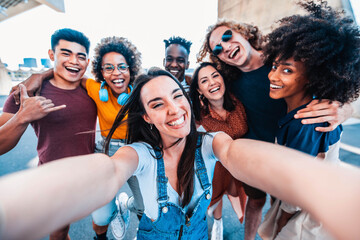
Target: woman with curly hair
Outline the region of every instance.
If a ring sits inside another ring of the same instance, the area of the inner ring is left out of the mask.
[[[220,72],[216,69],[215,63],[203,62],[194,72],[191,83],[190,90],[190,97],[193,107],[195,119],[197,124],[202,126],[208,132],[213,132],[222,131],[226,133],[234,139],[242,137],[248,130],[245,110],[241,102],[234,97],[228,90],[227,83]],[[242,182],[235,179],[225,167],[218,161],[215,166],[214,176],[212,184],[213,186],[213,193],[208,212],[209,215],[214,217],[214,221],[211,236],[211,240],[219,240],[223,239],[222,206],[222,197],[226,193],[240,221],[242,222],[247,198],[243,186]]]
[[[102,139],[97,142],[95,152],[103,152],[105,140],[113,123],[118,113],[126,102],[132,90],[132,85],[136,76],[138,75],[141,69],[141,54],[133,44],[125,38],[121,37],[107,37],[102,39],[95,48],[95,53],[92,65],[92,72],[95,77],[96,81],[92,79],[84,79],[83,84],[86,88],[89,96],[94,100],[97,106],[98,116]],[[136,177],[130,177],[128,183],[134,196],[129,199],[125,192],[121,194],[121,202],[130,204],[129,208],[136,212],[138,216],[142,216],[143,206],[142,199]],[[108,204],[92,213],[93,221],[93,228],[96,233],[96,239],[106,239],[106,235],[108,226],[108,222],[98,221],[107,210],[109,208],[113,208],[114,200]],[[111,216],[116,220],[111,222],[113,235],[118,239],[124,237],[129,221],[129,211],[125,211],[120,215]],[[127,125],[123,124],[116,129],[112,136],[109,147],[108,155],[112,156],[120,147],[125,145],[125,141],[127,129]]]
[[[135,78],[139,73],[141,69],[141,55],[133,44],[125,38],[119,37],[106,37],[101,40],[94,49],[94,58],[92,62],[92,72],[96,80],[90,79],[83,79],[82,83],[86,87],[88,94],[96,103],[98,110],[99,123],[102,137],[106,138],[118,112],[125,103],[131,91],[133,82]],[[123,143],[126,136],[126,132],[127,126],[124,124],[118,128],[112,138],[114,142],[113,146],[119,145],[115,143],[115,139],[119,140]],[[100,152],[103,150],[103,140],[97,143],[96,149]],[[109,153],[110,157],[117,151],[118,147],[111,147]]]
[[[360,84],[360,29],[348,18],[344,17],[339,13],[328,7],[326,2],[321,1],[317,4],[313,2],[299,3],[302,7],[306,9],[309,14],[304,16],[294,15],[280,20],[280,26],[268,35],[268,43],[263,51],[267,62],[272,64],[272,69],[269,74],[270,86],[270,97],[274,99],[284,99],[287,105],[287,115],[280,119],[277,137],[277,143],[309,154],[320,160],[339,164],[339,151],[342,128],[341,124],[331,132],[324,133],[315,131],[315,127],[326,127],[328,123],[318,123],[307,125],[301,124],[300,120],[294,118],[295,113],[304,108],[312,99],[337,101],[343,104],[354,100],[359,96]],[[331,239],[323,229],[322,224],[316,221],[305,211],[278,198],[272,206],[259,229],[260,236],[264,239],[300,239],[300,235],[304,239]]]

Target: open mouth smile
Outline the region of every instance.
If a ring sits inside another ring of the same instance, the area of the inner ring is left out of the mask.
[[[240,51],[240,49],[241,48],[237,47],[230,53],[229,58],[233,59]]]
[[[79,68],[71,67],[65,67],[66,70],[72,73],[77,73],[81,70]]]
[[[122,87],[125,81],[124,79],[114,79],[116,80],[112,80],[112,82],[115,86],[120,87]]]
[[[176,70],[170,70],[170,73],[174,75],[175,75],[180,71]]]
[[[176,120],[169,122],[168,125],[173,126],[177,126],[182,124],[183,122],[184,124],[185,119],[184,115],[182,116]]]
[[[273,89],[281,89],[285,87],[283,86],[276,85],[274,84],[270,84],[270,88]]]
[[[220,90],[220,87],[216,87],[211,89],[210,88],[209,92],[212,93],[216,92]]]

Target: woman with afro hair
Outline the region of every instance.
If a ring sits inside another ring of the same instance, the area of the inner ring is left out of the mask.
[[[309,13],[305,16],[295,15],[280,19],[280,26],[267,36],[267,44],[264,51],[267,64],[272,64],[272,68],[268,76],[270,81],[270,97],[274,99],[284,99],[287,105],[287,115],[280,119],[277,137],[277,143],[309,154],[319,160],[334,163],[340,163],[339,154],[340,138],[342,131],[341,125],[331,132],[321,132],[315,131],[315,127],[326,127],[328,123],[321,123],[306,125],[301,124],[300,120],[293,118],[297,111],[305,108],[308,103],[314,99],[318,100],[327,99],[340,102],[342,104],[353,101],[359,96],[360,84],[360,30],[351,20],[327,6],[327,2],[321,1],[319,3],[309,2],[298,3]],[[309,214],[298,207],[277,199],[266,215],[264,221],[259,229],[260,236],[264,239],[332,239],[324,230],[321,223],[316,222]]]
[[[135,46],[126,38],[116,36],[103,38],[97,45],[94,50],[94,58],[92,62],[92,72],[96,80],[90,79],[83,81],[89,96],[96,102],[100,128],[102,138],[97,142],[95,152],[104,152],[104,148],[105,140],[111,128],[118,113],[126,102],[132,90],[132,85],[136,76],[141,72],[141,55]],[[136,177],[131,177],[128,181],[129,186],[132,191],[134,196],[128,201],[128,197],[125,192],[121,194],[122,200],[125,204],[129,202],[129,208],[136,212],[139,217],[142,215],[143,207],[142,199]],[[93,223],[93,228],[96,234],[95,239],[99,240],[103,239],[107,239],[106,237],[108,226],[108,222],[99,221],[108,208],[113,208],[114,200],[108,204],[92,213]],[[129,211],[123,211],[121,216],[115,213],[112,217],[115,221],[111,221],[113,235],[116,239],[120,239],[125,235],[126,229],[129,223]],[[125,145],[126,134],[127,130],[127,124],[123,124],[116,129],[111,138],[107,155],[112,156],[120,147]],[[115,228],[118,232],[113,232]]]

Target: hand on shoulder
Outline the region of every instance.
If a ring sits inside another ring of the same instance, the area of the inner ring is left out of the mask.
[[[326,122],[330,123],[328,127],[317,127],[316,131],[324,132],[328,132],[333,130],[342,123],[346,120],[352,116],[353,110],[351,105],[347,103],[342,105],[340,102],[327,100],[326,99],[321,101],[317,100],[312,101],[308,104],[306,108],[302,109],[297,112],[294,117],[297,119],[303,118],[302,124],[309,124]]]

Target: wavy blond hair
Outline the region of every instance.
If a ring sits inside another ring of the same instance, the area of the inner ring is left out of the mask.
[[[258,28],[259,27],[249,24],[236,22],[231,20],[225,19],[221,19],[216,23],[208,27],[204,42],[200,49],[199,53],[197,55],[197,62],[209,61],[215,63],[218,69],[222,71],[226,77],[233,77],[231,76],[235,69],[235,67],[228,65],[222,61],[216,56],[212,52],[210,45],[210,37],[214,30],[221,26],[225,26],[241,34],[250,44],[253,48],[257,50],[261,50],[263,46],[264,42],[264,38]]]

